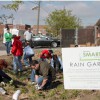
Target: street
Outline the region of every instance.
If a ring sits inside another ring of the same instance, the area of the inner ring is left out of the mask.
[[[1,42],[0,43],[0,56],[5,55],[6,55],[6,49],[5,45]],[[44,47],[46,48],[43,47],[39,48],[41,47],[36,47],[32,49],[35,49],[33,50],[40,49],[40,50],[47,49],[52,49],[53,50],[60,49],[60,47],[54,48],[50,48]]]

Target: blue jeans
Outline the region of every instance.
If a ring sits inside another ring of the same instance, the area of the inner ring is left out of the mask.
[[[19,68],[21,72],[23,70],[21,60],[22,56],[14,56],[13,59],[13,69],[16,74],[18,71]]]
[[[32,82],[35,82],[35,70],[33,68],[31,74],[30,78]]]
[[[10,54],[10,51],[12,42],[10,41],[11,42],[7,42],[5,43],[6,49],[7,54]]]
[[[52,79],[49,75],[47,82],[43,88],[44,89],[46,89],[49,85],[50,87],[50,85],[52,81]],[[42,77],[44,76],[39,76],[39,77],[36,81],[38,85],[41,85],[42,83],[44,78]]]
[[[36,81],[38,85],[41,85],[43,80],[43,76],[39,76],[37,80]]]
[[[43,80],[43,76],[40,76],[38,79],[38,80],[35,80],[35,70],[33,68],[31,74],[30,78],[32,82],[35,82],[36,81],[37,83],[37,84],[41,85]]]
[[[35,54],[29,55],[24,54],[23,60],[25,65],[27,66],[31,66],[30,65],[32,61],[32,58],[34,55]],[[28,60],[29,58],[29,62]]]

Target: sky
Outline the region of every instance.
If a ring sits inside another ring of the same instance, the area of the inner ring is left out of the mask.
[[[48,1],[41,1],[40,4],[40,15],[39,20],[40,18],[39,23],[41,25],[46,25],[45,20],[51,12],[55,10],[55,9],[59,10],[63,10],[65,8],[66,10],[70,10],[72,11],[72,15],[74,15],[81,19],[82,23],[82,26],[86,26],[95,25],[95,23],[99,20],[100,16],[100,1],[56,1],[58,0],[54,1],[50,0]],[[22,24],[37,25],[38,11],[39,10],[32,10],[32,8],[38,6],[38,1],[23,1],[25,2],[21,5],[20,6],[17,12],[16,12],[12,10],[10,10],[2,9],[1,6],[7,4],[11,3],[11,1],[0,1],[0,16],[4,14],[8,16],[12,14],[14,15],[14,24]],[[10,20],[9,18],[8,23],[11,23],[11,19]]]

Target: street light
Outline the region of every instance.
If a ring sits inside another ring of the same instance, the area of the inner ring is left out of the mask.
[[[40,2],[39,0],[38,6],[32,8],[32,10],[34,10],[38,9],[38,13],[37,26],[37,35],[39,30],[39,25],[40,13]]]
[[[34,7],[31,9],[34,10],[38,9],[38,6]]]

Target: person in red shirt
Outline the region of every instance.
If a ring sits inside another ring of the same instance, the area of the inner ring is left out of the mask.
[[[13,42],[11,51],[13,55],[13,69],[15,74],[17,74],[19,68],[19,71],[22,71],[23,70],[21,60],[23,53],[22,42],[20,40],[20,36],[13,35],[14,42]]]
[[[63,68],[61,59],[58,55],[57,57],[57,54],[55,54],[54,55],[53,50],[49,49],[51,50],[45,49],[41,52],[40,59],[40,60],[45,61],[46,61],[54,68],[56,68],[54,69],[58,72],[60,69],[62,72]]]
[[[52,57],[51,53],[48,49],[44,49],[44,51],[43,49],[40,55],[40,59],[43,60],[47,58],[48,59]]]

